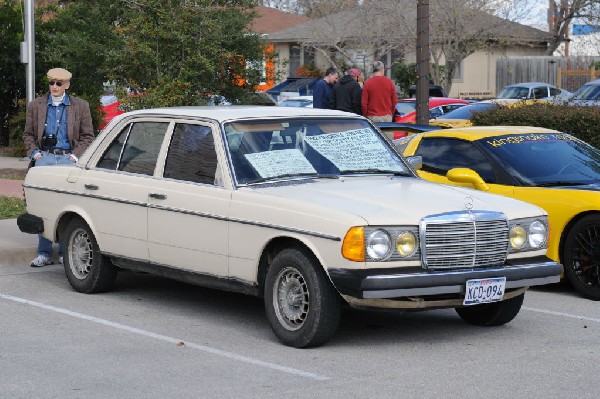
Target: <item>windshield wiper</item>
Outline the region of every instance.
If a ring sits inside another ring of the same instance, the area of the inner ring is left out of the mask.
[[[568,181],[556,181],[552,182],[548,182],[537,184],[536,183],[535,187],[544,187],[563,186],[575,186],[586,185],[587,183],[576,182]]]
[[[306,173],[290,173],[270,177],[266,177],[250,180],[244,184],[250,184],[257,183],[274,180],[289,178],[303,178],[301,177],[316,178],[337,179],[340,177],[335,174],[328,174]]]
[[[374,168],[370,169],[345,170],[340,171],[340,175],[363,174],[390,174],[394,176],[413,176],[408,172],[393,170],[380,169]]]

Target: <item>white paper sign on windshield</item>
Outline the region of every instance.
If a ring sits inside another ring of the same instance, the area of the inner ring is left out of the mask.
[[[314,149],[330,161],[341,171],[374,169],[400,171],[404,170],[395,158],[390,153],[389,149],[386,148],[380,138],[369,129],[357,129],[343,132],[313,136],[305,136],[304,141]]]
[[[245,156],[252,166],[261,177],[266,178],[292,174],[317,173],[315,169],[305,157],[300,150],[295,149],[288,149],[247,154]]]

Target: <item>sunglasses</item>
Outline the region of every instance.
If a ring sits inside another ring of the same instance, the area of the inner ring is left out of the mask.
[[[56,86],[61,87],[64,83],[65,82],[55,81],[49,81],[49,86],[53,86],[56,85]]]

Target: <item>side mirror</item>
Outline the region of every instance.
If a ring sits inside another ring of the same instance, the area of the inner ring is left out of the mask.
[[[422,168],[423,163],[421,155],[413,155],[415,156],[410,156],[406,157],[406,159],[408,163],[414,170],[418,170]]]
[[[467,168],[453,168],[446,173],[446,177],[451,181],[457,183],[465,183],[470,184],[476,189],[482,191],[489,191],[489,187],[480,176],[478,173],[471,169]]]

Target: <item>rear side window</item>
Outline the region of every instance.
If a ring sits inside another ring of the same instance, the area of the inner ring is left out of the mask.
[[[457,139],[445,138],[426,138],[421,141],[415,155],[422,155],[423,163],[422,170],[427,172],[445,176],[450,169],[460,167],[469,168],[475,170],[482,178],[486,183],[495,183],[497,180],[493,172],[492,165],[479,149],[470,142]]]
[[[169,122],[139,122],[130,124],[122,130],[103,155],[97,165],[98,168],[113,169],[138,174],[153,175],[161,145],[168,128]]]

